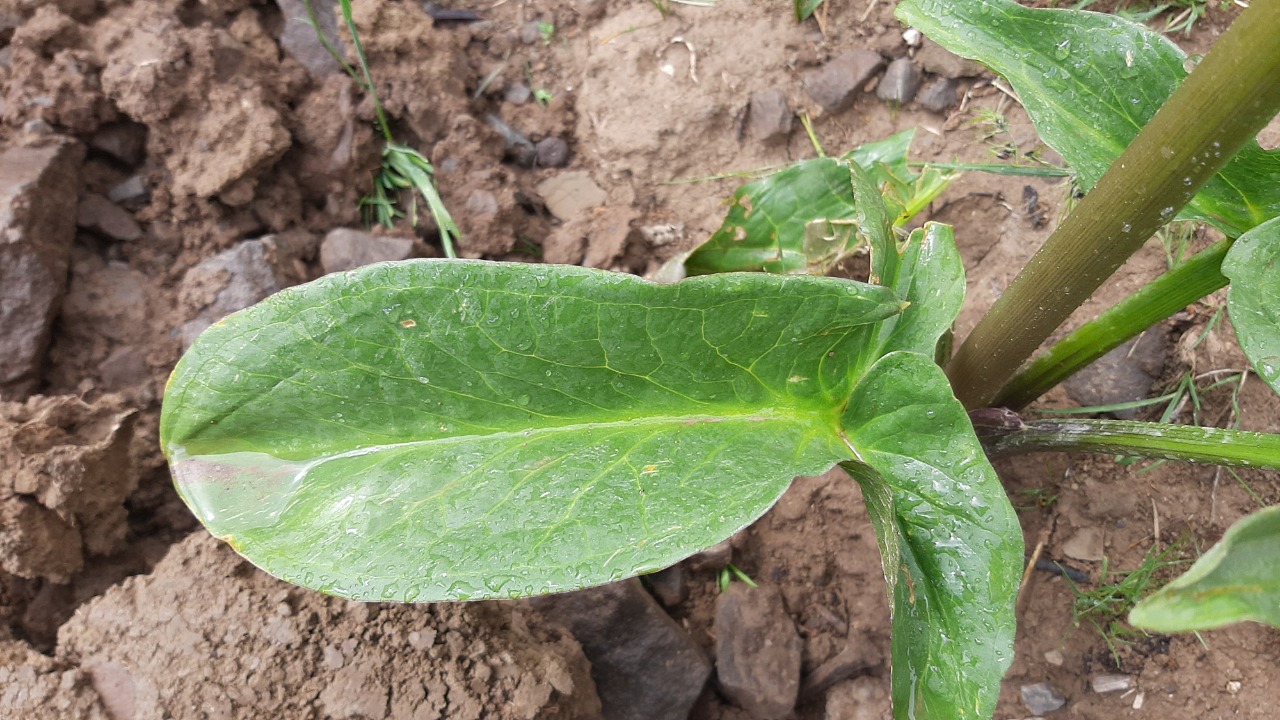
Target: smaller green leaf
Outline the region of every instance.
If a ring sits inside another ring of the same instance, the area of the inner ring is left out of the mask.
[[[944,373],[929,356],[896,351],[881,358],[857,383],[841,422],[856,461],[841,464],[861,484],[877,533],[893,608],[892,691],[895,718],[941,719],[990,718],[1004,673],[1012,662],[1016,596],[1022,568],[1022,535],[1015,514],[994,471],[984,455],[963,407],[953,396]]]
[[[1280,394],[1280,279],[1280,217],[1267,222],[1240,236],[1231,247],[1222,263],[1222,272],[1231,282],[1228,293],[1228,308],[1240,345],[1260,376],[1274,390]]]
[[[1183,632],[1212,629],[1247,620],[1258,621],[1280,628],[1280,565],[1275,562],[1280,553],[1280,506],[1273,506],[1249,515],[1233,525],[1220,542],[1203,555],[1187,572],[1135,607],[1128,618],[1132,625],[1158,632]]]
[[[795,0],[795,12],[797,21],[803,21],[809,18],[825,0]]]

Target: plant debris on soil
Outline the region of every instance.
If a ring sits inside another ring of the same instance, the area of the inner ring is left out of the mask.
[[[361,226],[359,199],[369,191],[380,153],[371,101],[320,47],[300,0],[10,0],[0,12],[0,427],[0,714],[4,718],[757,718],[888,718],[888,610],[876,542],[857,486],[839,471],[800,480],[764,518],[728,542],[653,576],[563,598],[450,605],[355,604],[287,585],[259,572],[197,525],[173,490],[156,432],[167,372],[204,327],[284,287],[371,262],[441,255],[433,221],[369,231]],[[790,4],[724,0],[710,7],[617,0],[477,3],[359,0],[354,11],[373,76],[398,140],[423,152],[462,234],[461,257],[575,264],[648,275],[716,230],[732,190],[750,174],[816,155],[798,117],[807,116],[824,148],[833,154],[916,127],[912,158],[926,162],[1052,159],[1017,105],[985,70],[903,30],[890,3],[829,1],[809,20],[796,24]],[[1119,617],[1075,625],[1073,584],[1095,587],[1100,570],[1134,570],[1153,547],[1206,548],[1250,509],[1280,501],[1277,473],[1049,454],[998,463],[1037,559],[1077,572],[1032,572],[1020,598],[1018,647],[996,717],[1019,718],[1050,711],[1073,718],[1267,718],[1280,706],[1280,634],[1257,625],[1168,638],[1135,632]],[[952,223],[966,264],[970,302],[956,329],[964,335],[1064,215],[1071,188],[1065,179],[967,173],[919,219]],[[1247,368],[1214,296],[1157,327],[1130,349],[1040,402],[1055,407],[1118,402],[1176,387],[1185,375]],[[1201,422],[1280,431],[1280,400],[1252,378],[1202,396]],[[1153,240],[1076,318],[1086,318],[1166,268],[1164,250]],[[1201,53],[1236,13],[1211,4],[1190,34],[1172,39]],[[754,597],[733,572],[723,593],[718,579],[729,562],[761,588]],[[331,4],[317,3],[323,25],[347,47]]]

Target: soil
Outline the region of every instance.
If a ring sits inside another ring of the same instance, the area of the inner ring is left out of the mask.
[[[370,98],[297,31],[301,5],[287,0],[8,0],[0,11],[0,146],[11,148],[77,143],[79,202],[55,211],[79,226],[49,267],[67,267],[65,292],[43,290],[57,319],[30,335],[35,366],[3,375],[22,379],[0,391],[0,714],[3,718],[357,718],[598,717],[601,708],[582,649],[571,634],[526,603],[413,606],[349,603],[288,586],[255,570],[199,528],[174,493],[157,441],[158,403],[190,322],[211,322],[250,277],[256,294],[321,276],[320,238],[333,229],[360,227],[359,198],[367,191],[379,150]],[[483,22],[434,21],[417,2],[361,0],[355,12],[381,99],[400,139],[433,161],[444,200],[463,232],[462,256],[571,263],[649,275],[716,229],[741,172],[810,158],[815,148],[792,114],[807,113],[824,147],[833,154],[913,127],[915,160],[974,160],[1043,149],[1021,109],[984,74],[933,47],[910,49],[888,3],[828,1],[815,20],[795,24],[788,3],[723,0],[713,8],[614,0],[484,2]],[[1073,616],[1074,585],[1057,573],[1032,572],[1020,603],[1016,659],[1004,686],[997,718],[1029,717],[1020,688],[1045,681],[1067,702],[1057,717],[1264,718],[1280,706],[1280,633],[1252,624],[1186,637],[1102,632]],[[802,640],[802,673],[812,681],[837,658],[845,671],[802,690],[796,718],[888,718],[888,612],[874,536],[856,484],[835,472],[798,481],[771,512],[732,540],[732,561],[758,582],[777,588]],[[1001,461],[997,467],[1021,512],[1028,550],[1086,573],[1080,589],[1094,588],[1103,569],[1133,569],[1154,546],[1190,558],[1251,509],[1280,501],[1280,473],[1049,454]],[[921,217],[954,224],[968,274],[969,303],[956,328],[963,337],[1062,217],[1071,188],[1062,180],[967,174]],[[845,108],[823,109],[806,90],[806,78],[830,59],[853,50],[871,50],[955,78],[962,102],[942,115],[859,91]],[[1134,352],[1141,394],[1159,394],[1185,376],[1246,368],[1216,295],[1162,324]],[[1278,432],[1280,400],[1255,378],[1204,395],[1201,421]],[[669,611],[705,650],[713,648],[717,572],[690,564],[686,596]],[[1075,324],[1166,268],[1164,249],[1153,241],[1075,317]],[[1172,38],[1194,52],[1204,51],[1238,11],[1212,3],[1192,34]],[[407,238],[412,256],[440,255],[434,224],[425,217],[381,233]],[[690,718],[749,718],[708,684]],[[1078,405],[1087,390],[1056,388],[1041,405]],[[1130,688],[1103,694],[1090,688],[1093,678],[1128,675]],[[772,133],[758,131],[766,106],[788,109]],[[1086,381],[1105,396],[1119,382],[1104,374]]]

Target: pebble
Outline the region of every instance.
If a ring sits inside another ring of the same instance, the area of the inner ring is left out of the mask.
[[[521,83],[508,84],[504,89],[504,100],[509,103],[519,106],[528,103],[532,97],[532,92],[529,87]]]
[[[0,244],[0,360],[0,396],[7,400],[23,400],[36,386],[53,321],[61,305],[66,283],[70,253],[75,234],[76,206],[84,149],[78,142],[68,141],[44,146],[11,148],[0,154],[0,218],[4,218],[3,240]]]
[[[566,627],[582,647],[591,669],[605,717],[611,720],[686,720],[711,673],[710,662],[694,640],[641,586],[638,580],[633,579],[571,593],[534,598],[530,603],[550,620]]]
[[[922,78],[921,74],[909,58],[904,57],[895,60],[889,64],[882,79],[877,87],[877,96],[882,100],[891,104],[900,106],[909,103],[915,96],[920,86]]]
[[[1091,678],[1090,684],[1093,691],[1100,694],[1105,693],[1122,691],[1126,691],[1130,689],[1134,686],[1133,678],[1128,675],[1118,674],[1097,675]]]
[[[1066,701],[1048,682],[1042,682],[1021,686],[1020,691],[1022,702],[1033,715],[1044,715],[1059,709],[1065,705]]]
[[[958,103],[957,86],[957,80],[939,77],[927,85],[920,91],[916,99],[924,109],[934,113],[943,114]]]
[[[1105,545],[1103,531],[1096,527],[1084,527],[1076,531],[1061,547],[1063,554],[1072,559],[1084,561],[1101,561],[1105,553]]]
[[[550,213],[560,221],[567,221],[590,209],[603,205],[607,198],[606,192],[594,182],[586,171],[573,171],[558,174],[544,180],[535,187],[543,199]]]
[[[87,193],[80,198],[77,216],[77,226],[116,241],[127,242],[137,240],[142,237],[142,230],[131,214],[106,198],[95,193]]]
[[[267,259],[266,247],[261,239],[244,241],[204,261],[188,270],[183,278],[179,293],[180,300],[190,319],[180,328],[184,350],[209,326],[234,312],[247,307],[280,290],[280,285]]]
[[[147,133],[146,126],[133,122],[126,121],[106,124],[100,127],[89,140],[89,148],[104,153],[130,167],[138,166],[145,158],[145,148]]]
[[[115,203],[126,203],[133,200],[144,199],[150,194],[142,175],[135,175],[111,188],[107,195],[107,199]]]
[[[803,644],[776,588],[762,587],[754,588],[736,581],[717,599],[714,623],[716,671],[718,684],[724,696],[758,720],[772,720],[787,717],[793,711],[798,697]]]
[[[349,270],[379,262],[405,260],[413,256],[413,242],[410,238],[373,235],[359,230],[344,228],[338,228],[329,232],[320,245],[320,261],[325,274]]]
[[[731,539],[727,539],[689,557],[684,562],[690,569],[696,572],[710,571],[717,572],[732,562],[733,550]]]
[[[538,42],[542,37],[542,31],[541,24],[536,21],[528,21],[521,26],[519,32],[520,41],[526,45],[530,45]]]
[[[563,167],[568,164],[569,156],[569,149],[565,140],[555,136],[548,136],[538,141],[535,146],[536,164],[541,167],[556,168]]]
[[[315,29],[311,24],[306,8],[302,0],[275,0],[284,20],[278,39],[282,48],[292,57],[304,66],[313,79],[321,81],[331,75],[341,72],[341,66],[320,42]],[[343,44],[337,33],[338,22],[333,3],[314,3],[314,7],[321,28],[340,53],[344,52]]]
[[[1064,384],[1067,394],[1081,406],[1108,405],[1140,400],[1148,397],[1157,378],[1162,374],[1167,347],[1167,334],[1159,328],[1152,328],[1138,337],[1130,340],[1109,352],[1068,379]],[[1136,419],[1138,410],[1120,410],[1112,414],[1119,419]]]
[[[859,50],[840,55],[819,68],[806,72],[801,81],[807,94],[826,111],[832,113],[839,112],[852,105],[858,91],[878,72],[885,67],[884,59],[874,50]]]
[[[779,87],[754,92],[750,100],[746,124],[746,133],[756,140],[765,143],[784,141],[790,134],[793,122],[793,115],[787,103],[785,93]]]
[[[977,77],[986,73],[986,67],[974,61],[962,58],[948,51],[927,38],[923,38],[921,45],[914,57],[917,64],[924,70],[930,73],[951,79]]]
[[[688,596],[689,589],[686,580],[686,571],[682,565],[678,564],[645,576],[645,581],[654,597],[664,606],[669,608],[679,606]]]

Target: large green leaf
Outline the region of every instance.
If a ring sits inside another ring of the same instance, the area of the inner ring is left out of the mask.
[[[878,537],[893,608],[892,694],[896,717],[923,719],[991,718],[1002,678],[1012,660],[1016,596],[1022,567],[1023,545],[1017,518],[942,370],[926,355],[896,351],[881,358],[857,384],[842,422],[855,461],[842,464],[863,488]]]
[[[1222,540],[1201,557],[1187,572],[1138,605],[1131,611],[1129,619],[1134,626],[1167,633],[1206,630],[1246,620],[1260,621],[1280,628],[1280,565],[1275,561],[1280,555],[1280,506],[1273,506],[1249,515],[1232,526]]]
[[[850,173],[854,164],[866,169],[879,208],[888,201],[899,225],[917,214],[945,188],[952,176],[927,168],[920,174],[913,173],[907,165],[907,152],[914,133],[913,128],[880,142],[868,143],[839,158],[822,157],[802,162],[755,182],[742,186],[734,193],[723,225],[683,262],[689,275],[742,271],[763,271],[777,273],[824,273],[841,258],[861,247],[857,226],[857,205]]]
[[[1229,279],[1228,308],[1240,345],[1262,379],[1280,393],[1280,217],[1261,225],[1239,237],[1233,244],[1222,263],[1222,272]]]
[[[1026,8],[1008,0],[904,0],[897,6],[897,15],[955,54],[979,61],[1005,77],[1016,90],[1044,142],[1059,152],[1078,174],[1082,187],[1091,188],[1186,76],[1186,55],[1166,38],[1138,24],[1114,16],[1084,11]],[[1252,140],[1188,205],[1179,217],[1206,220],[1233,237],[1280,214],[1280,150],[1264,151]]]
[[[762,514],[798,474],[819,473],[850,456],[839,432],[841,408],[864,367],[859,350],[870,341],[874,322],[898,313],[904,303],[888,288],[808,276],[722,275],[658,287],[634,277],[575,268],[460,261],[416,261],[367,267],[289,289],[210,328],[178,364],[165,395],[160,433],[181,493],[206,525],[260,567],[291,582],[358,599],[441,600],[517,596],[580,588],[663,567],[732,534]]]

